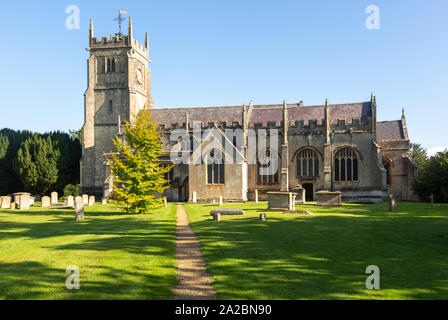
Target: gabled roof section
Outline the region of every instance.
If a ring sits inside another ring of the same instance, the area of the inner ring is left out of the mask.
[[[377,122],[377,141],[394,140],[406,140],[406,138],[403,129],[403,125],[401,120],[396,120],[392,121],[387,121]]]
[[[180,124],[178,125],[185,123],[187,113],[190,124],[194,121],[201,121],[203,126],[211,122],[226,122],[230,126],[237,121],[241,126],[242,118],[242,106],[224,106],[222,107],[209,107],[187,108],[176,108],[156,109],[152,109],[151,112],[153,119],[157,121],[158,125],[162,124],[168,127],[175,123]]]

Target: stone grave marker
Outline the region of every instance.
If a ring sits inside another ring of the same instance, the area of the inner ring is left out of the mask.
[[[84,203],[82,198],[80,197],[76,197],[74,206],[75,212],[76,221],[83,221],[84,219]]]
[[[197,202],[197,195],[196,191],[193,191],[192,194],[192,202],[195,203]]]
[[[50,207],[51,204],[50,197],[46,196],[43,196],[41,199],[41,207]]]
[[[95,196],[90,196],[88,200],[88,204],[89,206],[93,206],[93,205],[95,202]]]
[[[74,207],[74,197],[70,195],[66,198],[66,206],[73,207]]]
[[[105,204],[107,204],[107,198],[102,198],[102,202],[103,206]]]
[[[82,200],[84,204],[88,204],[88,202],[89,196],[87,194],[83,194],[82,196]]]
[[[219,206],[222,206],[223,204],[223,200],[222,196],[219,196]]]
[[[16,209],[16,206],[15,202],[11,202],[13,203],[10,203],[10,209],[14,209],[12,210]]]
[[[267,220],[266,215],[266,213],[261,213],[260,216],[260,220],[262,221],[266,221]]]
[[[51,202],[52,206],[54,204],[58,204],[58,193],[56,192],[52,192],[51,195]]]
[[[393,194],[389,194],[388,196],[389,202],[389,211],[391,212],[395,212],[397,209],[397,203],[395,198]]]
[[[255,201],[257,204],[259,200],[258,199],[258,189],[255,189]]]
[[[164,201],[164,207],[167,208],[167,199],[165,196]]]
[[[4,209],[9,209],[11,204],[11,197],[9,196],[4,196],[2,197],[1,208]]]

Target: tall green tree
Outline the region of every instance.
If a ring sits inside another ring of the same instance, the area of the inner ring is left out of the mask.
[[[14,161],[13,166],[25,189],[33,193],[46,193],[52,189],[57,181],[58,177],[58,171],[57,164],[60,154],[59,150],[54,149],[51,138],[48,136],[45,138],[44,138],[36,134],[29,138],[22,144],[17,153],[17,156]]]
[[[0,133],[0,159],[3,159],[6,155],[8,150],[9,144],[9,138],[4,135]]]
[[[112,155],[112,162],[111,166],[115,179],[113,189],[113,201],[123,211],[127,213],[146,213],[153,209],[161,206],[163,202],[161,195],[168,187],[168,183],[164,178],[165,173],[169,172],[172,167],[164,167],[160,165],[158,160],[162,153],[162,147],[160,137],[156,123],[152,121],[150,111],[146,107],[137,114],[133,126],[127,121],[124,126],[124,142],[117,135],[113,141],[117,153]]]
[[[448,149],[443,152],[440,152],[430,158],[419,172],[419,174],[415,180],[412,187],[414,192],[418,195],[421,200],[428,201],[431,194],[434,194],[435,201],[440,202],[448,202]]]
[[[418,143],[410,143],[410,156],[416,163],[420,169],[424,169],[423,168],[426,164],[428,160],[427,150],[420,144]]]

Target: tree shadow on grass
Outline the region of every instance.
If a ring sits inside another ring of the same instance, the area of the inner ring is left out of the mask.
[[[344,299],[357,298],[448,299],[448,215],[446,211],[423,212],[418,210],[393,213],[385,212],[386,204],[370,206],[346,206],[338,208],[336,215],[316,215],[310,216],[272,214],[265,223],[258,220],[257,213],[267,210],[241,207],[249,213],[244,217],[224,217],[219,224],[208,219],[191,222],[193,229],[200,239],[208,270],[215,278],[219,298],[230,299]],[[365,283],[367,276],[364,271],[368,265],[378,265],[381,272],[381,290],[366,290]],[[316,212],[330,212],[328,208],[317,208]],[[407,210],[415,205],[403,204],[402,208]],[[202,211],[195,214],[202,217]]]
[[[176,283],[176,278],[172,275],[173,271],[169,270],[163,274],[155,274],[135,267],[130,270],[101,266],[97,267],[93,276],[82,272],[84,267],[80,266],[80,289],[74,289],[70,290],[66,288],[66,280],[69,274],[65,273],[65,269],[52,268],[45,264],[31,261],[16,263],[0,263],[0,299],[24,299],[28,300],[35,299],[168,299],[172,296],[171,289]]]

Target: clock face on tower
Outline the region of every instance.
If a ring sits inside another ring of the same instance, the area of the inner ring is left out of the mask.
[[[136,74],[137,83],[141,85],[143,84],[143,75],[141,69],[142,68],[138,68]]]

